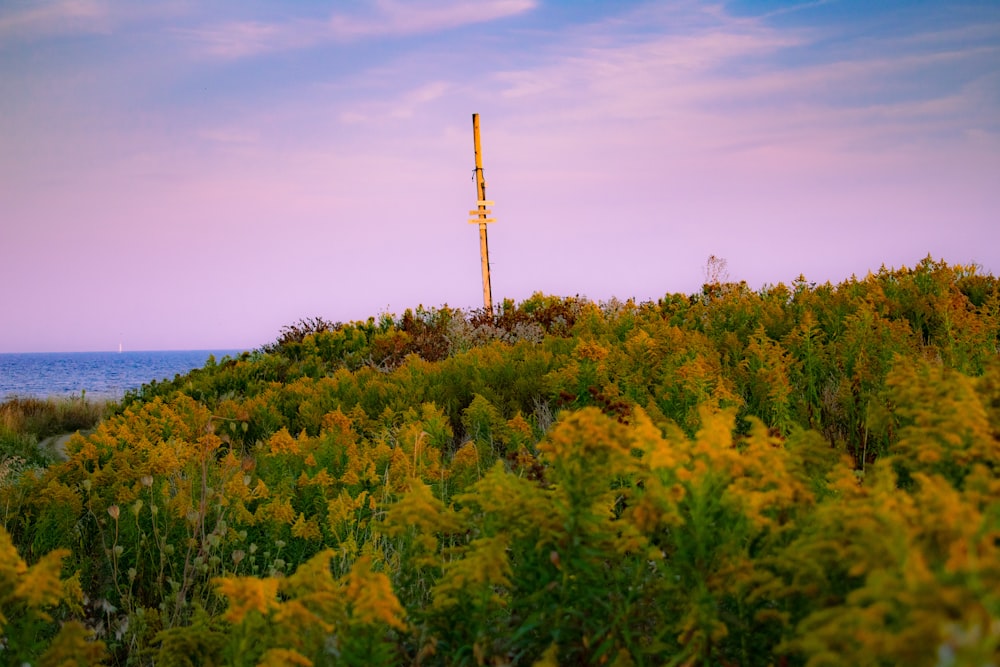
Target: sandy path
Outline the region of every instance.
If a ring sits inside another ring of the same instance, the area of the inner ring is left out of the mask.
[[[72,432],[50,436],[39,442],[38,446],[44,453],[51,454],[57,461],[65,461],[69,459],[66,453],[66,442],[77,432]],[[78,431],[85,436],[91,431]]]

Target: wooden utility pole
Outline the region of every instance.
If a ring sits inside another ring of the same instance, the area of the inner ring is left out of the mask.
[[[479,115],[474,113],[472,117],[473,123],[475,159],[475,173],[477,193],[477,209],[470,211],[470,215],[477,216],[469,220],[469,224],[479,224],[483,287],[484,307],[492,314],[492,301],[487,236],[487,223],[496,222],[494,218],[487,217],[493,212],[487,208],[495,203],[486,199],[486,185],[483,174],[479,124]]]

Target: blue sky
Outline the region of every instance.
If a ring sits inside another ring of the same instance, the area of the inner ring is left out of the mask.
[[[478,237],[466,214],[474,203],[471,113],[481,115],[485,175],[498,223],[489,227],[494,298],[524,299],[532,293],[648,299],[699,289],[708,255],[726,258],[731,277],[756,287],[797,278],[835,282],[885,266],[913,265],[925,256],[1000,271],[1000,8],[997,2],[778,2],[447,0],[266,3],[91,0],[5,1],[0,7],[0,294],[4,314],[0,351],[130,349],[253,348],[274,339],[281,326],[311,315],[347,321],[422,304],[476,307],[481,300]]]

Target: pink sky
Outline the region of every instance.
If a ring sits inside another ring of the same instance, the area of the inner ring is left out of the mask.
[[[421,305],[481,306],[478,234],[465,220],[475,201],[471,114],[480,113],[486,181],[497,223],[489,228],[494,300],[546,294],[647,299],[699,290],[708,255],[726,258],[731,278],[757,287],[796,279],[837,282],[885,266],[913,265],[926,256],[1000,272],[1000,6],[993,2],[554,2],[517,0],[320,3],[61,0],[0,4],[0,352],[141,349],[255,348],[274,339],[283,325],[311,316],[347,321]]]

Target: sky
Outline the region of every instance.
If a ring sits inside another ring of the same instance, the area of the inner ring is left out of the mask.
[[[614,0],[364,0],[273,2],[254,0],[0,0],[0,352],[181,349],[253,349],[275,340],[281,327],[309,317],[351,321],[418,306],[475,308],[482,305],[478,227],[466,223],[475,201],[472,113],[479,113],[487,197],[495,202],[489,240],[494,302],[544,294],[644,300],[701,290],[709,255],[726,259],[730,279],[757,289],[798,278],[835,283],[885,267],[913,266],[926,257],[1000,273],[1000,2],[990,1],[812,0]]]

